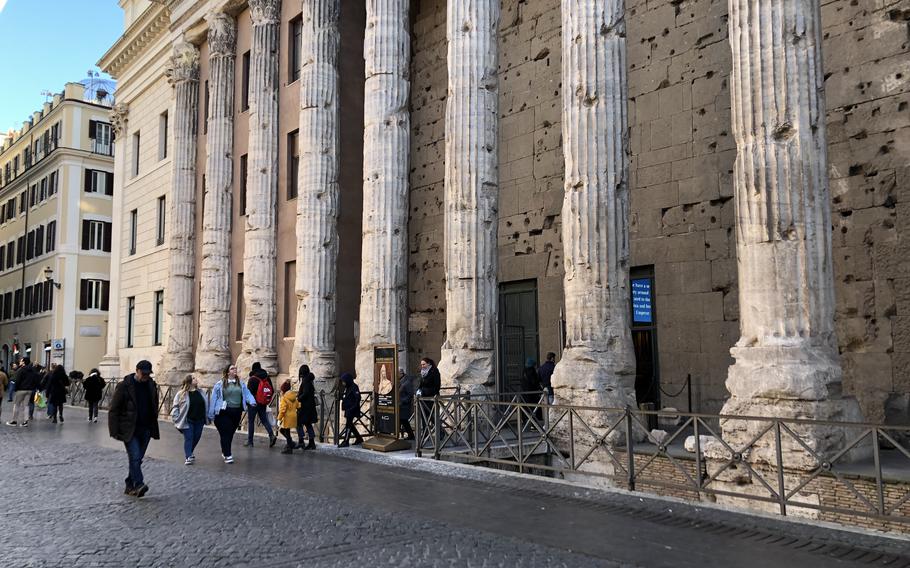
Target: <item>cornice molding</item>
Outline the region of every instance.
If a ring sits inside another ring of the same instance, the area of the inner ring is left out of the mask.
[[[98,66],[114,78],[119,78],[122,71],[135,61],[139,56],[143,54],[151,43],[167,31],[170,23],[170,8],[177,2],[174,0],[155,0],[149,7],[123,34],[98,62]]]

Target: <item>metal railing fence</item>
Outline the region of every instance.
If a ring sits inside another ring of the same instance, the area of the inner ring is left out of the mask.
[[[548,404],[546,395],[531,403],[521,393],[508,400],[496,400],[495,396],[439,396],[415,401],[417,456],[510,466],[521,472],[608,478],[615,484],[632,491],[656,488],[693,499],[724,497],[763,502],[785,515],[792,510],[812,510],[835,514],[883,519],[898,524],[910,523],[910,427],[754,416],[737,416]],[[652,419],[671,424],[665,436],[648,428]],[[726,441],[721,432],[736,431],[739,442]],[[684,449],[684,439],[689,438],[691,451]]]

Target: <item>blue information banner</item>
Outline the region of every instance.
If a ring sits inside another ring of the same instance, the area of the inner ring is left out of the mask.
[[[631,283],[632,291],[632,299],[633,323],[653,323],[652,312],[652,294],[651,296],[652,281],[649,277],[648,278],[632,279]]]

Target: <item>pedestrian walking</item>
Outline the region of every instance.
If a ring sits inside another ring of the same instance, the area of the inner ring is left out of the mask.
[[[552,385],[552,376],[555,370],[556,362],[556,354],[552,352],[548,352],[546,355],[546,360],[538,369],[538,374],[541,385],[544,391],[547,393],[548,403],[552,405],[555,400],[554,391]]]
[[[415,437],[410,421],[413,410],[413,398],[416,392],[413,377],[405,373],[403,369],[399,369],[399,387],[398,391],[399,399],[399,417],[400,429],[404,431],[406,440],[413,440]]]
[[[224,371],[222,380],[215,383],[211,392],[208,410],[208,420],[214,423],[219,433],[223,461],[227,464],[235,463],[232,453],[232,443],[234,435],[240,425],[243,412],[255,406],[256,402],[245,383],[239,380],[236,366],[232,365]]]
[[[339,447],[348,447],[350,437],[353,433],[355,437],[354,445],[358,445],[363,443],[363,439],[356,427],[355,420],[360,416],[361,393],[351,373],[343,373],[341,379],[344,389],[341,406],[345,419],[345,424],[343,440],[339,443]]]
[[[151,439],[160,439],[157,417],[158,403],[158,390],[155,381],[151,378],[152,366],[148,360],[141,360],[136,366],[136,372],[126,376],[117,386],[113,394],[108,415],[109,436],[124,443],[129,461],[129,472],[125,482],[124,494],[142,498],[150,488],[145,482],[141,466]]]
[[[286,380],[282,384],[280,388],[279,410],[278,419],[279,431],[286,440],[286,447],[280,452],[283,454],[290,454],[298,446],[293,440],[291,434],[291,429],[297,427],[298,411],[300,404],[298,400],[298,394],[292,391],[290,381]]]
[[[25,409],[28,408],[32,411],[20,425],[25,427],[29,425],[29,421],[33,416],[33,407],[29,403],[34,404],[34,396],[39,384],[40,378],[34,369],[29,358],[22,359],[22,364],[18,369],[15,376],[16,387],[16,391],[14,399],[12,420],[7,425],[19,425],[20,415],[25,413]]]
[[[300,403],[297,416],[297,423],[298,445],[303,450],[316,449],[315,440],[315,433],[313,425],[318,421],[318,415],[316,401],[316,394],[314,382],[315,378],[307,365],[301,365],[298,374],[300,385],[298,393],[298,400]],[[303,430],[305,429],[309,440],[305,446],[304,444]]]
[[[7,402],[12,403],[14,395],[16,388],[15,375],[18,368],[17,363],[13,362],[8,371],[9,383],[8,393],[7,398]]]
[[[99,404],[102,398],[105,385],[105,380],[102,378],[97,368],[92,368],[88,376],[83,381],[84,397],[88,405],[88,422],[97,423]]]
[[[171,416],[176,428],[181,432],[184,438],[185,465],[191,465],[195,463],[194,451],[200,440],[208,417],[208,402],[204,393],[198,389],[196,381],[192,375],[187,375],[182,382],[181,388],[175,396],[172,407]]]
[[[540,394],[542,390],[540,379],[537,370],[536,360],[528,357],[521,377],[521,386],[522,392],[521,399],[524,404],[529,404],[537,405],[533,412],[538,421],[542,420],[542,412],[539,403],[541,398]],[[525,410],[530,414],[530,409]]]
[[[6,390],[9,386],[10,382],[9,378],[7,374],[4,370],[0,369],[0,416],[2,416],[2,405],[4,398],[6,394]]]
[[[243,446],[253,447],[254,442],[255,423],[257,416],[269,435],[269,447],[273,447],[277,440],[277,436],[274,432],[269,415],[268,409],[274,395],[274,388],[267,371],[261,368],[260,362],[254,362],[247,383],[247,388],[254,395],[255,405],[247,412],[248,422],[247,440]]]
[[[48,406],[53,405],[52,416],[52,422],[57,423],[59,418],[60,423],[64,422],[63,409],[67,400],[68,388],[70,385],[70,380],[63,366],[56,363],[49,375],[47,390],[48,398]]]
[[[46,412],[47,419],[51,420],[56,418],[56,407],[50,400],[50,382],[52,373],[52,369],[43,368],[40,364],[35,364],[34,367],[36,372],[40,377],[38,392],[42,393],[45,403],[44,408]],[[34,400],[30,406],[30,418],[33,414],[33,409],[35,401]],[[55,362],[51,367],[57,367]]]

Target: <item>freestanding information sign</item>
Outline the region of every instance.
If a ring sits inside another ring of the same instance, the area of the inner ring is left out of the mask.
[[[399,438],[399,392],[398,363],[397,359],[398,349],[396,344],[376,345],[373,350],[373,402],[372,406],[374,430],[376,435],[362,445],[366,448],[385,452],[411,448],[409,443]]]

